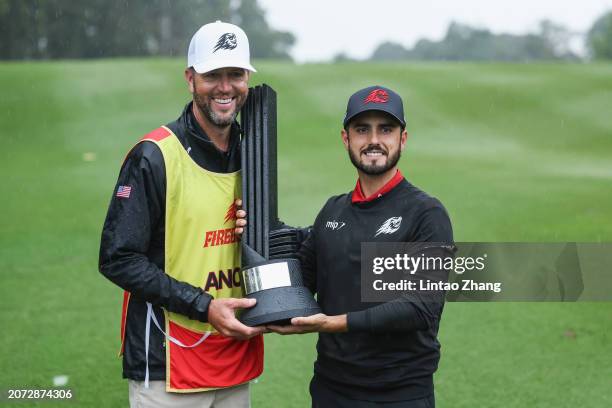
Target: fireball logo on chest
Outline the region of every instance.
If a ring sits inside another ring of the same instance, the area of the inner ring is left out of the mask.
[[[375,237],[381,234],[392,234],[396,232],[400,227],[401,225],[402,217],[401,216],[399,217],[392,217],[386,220],[380,227],[377,231],[375,235]]]

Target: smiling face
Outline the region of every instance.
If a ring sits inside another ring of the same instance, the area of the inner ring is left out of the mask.
[[[193,69],[188,68],[185,72],[185,76],[192,94],[194,103],[201,114],[201,116],[213,126],[220,128],[225,128],[231,125],[234,121],[239,111],[246,100],[248,93],[248,84],[249,74],[245,69],[239,68],[221,68],[201,74],[196,73]]]
[[[395,168],[405,146],[407,132],[402,129],[398,121],[388,114],[378,111],[367,111],[357,116],[350,121],[346,130],[342,129],[342,138],[352,163],[361,172],[367,175],[381,175]]]

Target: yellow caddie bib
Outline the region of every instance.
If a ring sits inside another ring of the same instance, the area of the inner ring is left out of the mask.
[[[164,158],[166,178],[165,243],[165,273],[177,280],[202,288],[216,299],[232,297],[240,299],[243,295],[240,283],[240,246],[234,234],[235,222],[235,199],[242,197],[240,172],[228,173],[215,173],[204,169],[194,162],[175,135],[167,127],[160,127],[146,136],[141,140],[155,143],[160,149]],[[259,336],[246,341],[239,341],[221,336],[210,324],[190,319],[183,315],[164,310],[166,321],[166,382],[168,392],[193,392],[237,385],[248,381],[260,375],[263,369],[263,337]]]

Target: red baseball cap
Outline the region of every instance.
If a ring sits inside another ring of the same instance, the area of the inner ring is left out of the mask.
[[[346,128],[350,120],[361,113],[374,110],[384,112],[392,116],[400,123],[402,127],[407,126],[404,117],[403,102],[400,96],[395,92],[385,87],[376,85],[362,89],[354,93],[349,99],[343,125]]]

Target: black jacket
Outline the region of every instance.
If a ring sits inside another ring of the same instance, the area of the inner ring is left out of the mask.
[[[440,346],[436,338],[444,301],[415,303],[407,302],[366,303],[361,301],[361,242],[431,242],[452,244],[453,239],[451,223],[446,211],[438,200],[427,195],[404,179],[390,191],[369,202],[355,203],[351,202],[351,193],[330,198],[318,215],[311,233],[301,247],[299,254],[305,284],[315,293],[323,312],[328,315],[347,314],[348,331],[344,333],[320,333],[317,345],[318,356],[315,365],[315,377],[330,387],[355,399],[375,401],[399,401],[425,397],[433,393],[433,374],[438,366]],[[401,223],[393,233],[377,235],[377,230],[392,217],[401,217]]]
[[[145,141],[137,144],[129,153],[124,162],[111,200],[102,233],[99,262],[99,271],[118,286],[131,293],[127,314],[123,361],[123,377],[137,380],[145,380],[145,344],[146,302],[152,302],[158,320],[163,327],[164,317],[160,307],[205,322],[211,297],[201,289],[184,282],[180,282],[164,273],[165,243],[165,217],[166,181],[164,160],[160,149],[153,143]],[[228,152],[218,150],[194,119],[190,101],[177,120],[167,125],[174,133],[196,163],[207,170],[220,173],[234,172],[240,169],[240,129],[236,123],[232,126]],[[152,324],[150,334],[149,367],[151,380],[165,380],[165,338]],[[129,198],[117,197],[116,193],[119,186],[131,186]]]

